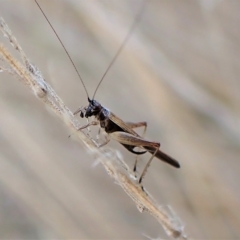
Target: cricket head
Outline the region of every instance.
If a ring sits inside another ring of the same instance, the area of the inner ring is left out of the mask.
[[[90,100],[92,99],[88,98],[89,105],[88,106],[86,109],[85,116],[87,118],[93,116],[99,115],[100,111],[101,113],[102,108],[101,104],[95,100]]]

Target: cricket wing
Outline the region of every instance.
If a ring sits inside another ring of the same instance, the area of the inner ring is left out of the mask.
[[[109,119],[121,128],[126,132],[138,137],[140,137],[137,133],[122,120],[114,114],[111,112],[110,111],[109,118]]]

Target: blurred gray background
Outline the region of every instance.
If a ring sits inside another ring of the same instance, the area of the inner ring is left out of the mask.
[[[181,219],[188,235],[195,239],[240,239],[240,233],[240,162],[239,158],[240,150],[240,80],[240,44],[240,1],[202,0],[150,0],[136,29],[116,62],[109,72],[96,95],[96,99],[126,121],[148,121],[148,128],[146,138],[161,142],[161,148],[175,158],[181,163],[181,169],[177,170],[157,160],[153,162],[144,180],[144,185],[162,206],[170,205]],[[68,137],[70,133],[63,123],[46,109],[30,92],[13,77],[5,73],[0,73],[0,239],[54,239],[144,239],[143,233],[153,237],[167,238],[157,221],[146,213],[141,214],[127,195],[109,177],[101,165],[93,167],[94,160],[83,147]],[[91,97],[96,86],[124,38],[142,2],[138,0],[38,0],[67,48],[79,70]],[[87,104],[86,94],[75,72],[61,46],[33,0],[0,0],[0,14],[8,24],[32,62],[40,68],[46,79],[72,111]],[[111,147],[118,149],[125,157],[129,165],[133,164],[134,156],[127,152],[119,143],[109,143]],[[9,43],[1,34],[0,39],[11,50]],[[142,168],[148,157],[144,156],[138,169]]]

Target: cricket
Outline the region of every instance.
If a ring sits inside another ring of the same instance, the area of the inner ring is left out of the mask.
[[[136,159],[134,165],[133,171],[136,172],[137,170],[137,163],[139,159],[139,156],[148,152],[151,156],[144,168],[138,179],[140,185],[154,157],[167,163],[176,168],[180,168],[179,162],[162,151],[160,149],[160,143],[158,142],[146,140],[144,135],[145,135],[147,124],[146,122],[126,122],[95,100],[95,96],[99,87],[104,79],[109,70],[119,55],[129,39],[135,28],[139,20],[142,15],[146,1],[144,0],[142,5],[134,20],[134,21],[125,38],[108,67],[104,73],[95,90],[92,98],[90,98],[86,87],[70,55],[61,40],[54,28],[50,22],[39,4],[37,0],[35,0],[38,7],[55,34],[67,55],[73,66],[82,84],[87,96],[88,101],[88,105],[84,107],[80,107],[77,111],[74,112],[74,115],[79,114],[81,118],[86,118],[88,123],[85,125],[79,128],[80,131],[91,126],[99,126],[106,134],[106,138],[104,142],[98,145],[101,147],[107,144],[110,140],[114,140],[118,142],[124,146],[127,150],[136,155]],[[141,136],[133,130],[140,127],[144,127],[143,135]],[[141,149],[141,151],[136,151],[134,148]],[[89,121],[92,116],[95,120]]]

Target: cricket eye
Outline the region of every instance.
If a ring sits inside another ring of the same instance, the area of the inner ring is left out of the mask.
[[[80,115],[80,117],[83,118],[84,116],[84,114],[81,110]]]

